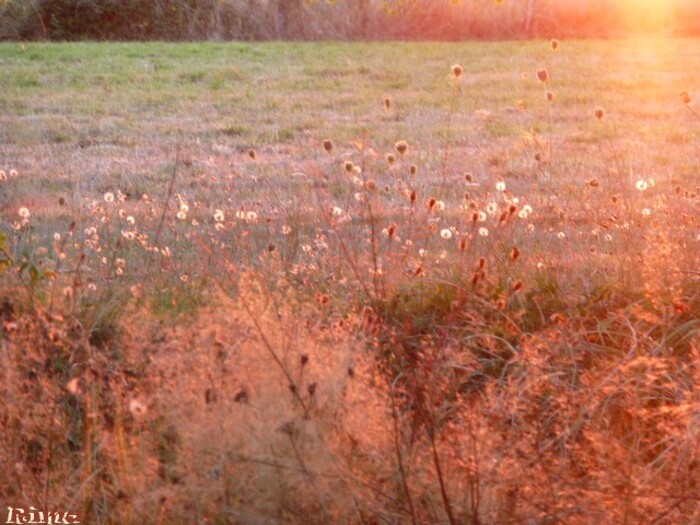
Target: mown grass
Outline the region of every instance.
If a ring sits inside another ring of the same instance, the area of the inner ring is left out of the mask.
[[[0,191],[1,419],[9,430],[0,439],[0,495],[8,504],[77,510],[86,522],[105,523],[539,523],[694,523],[700,512],[697,502],[700,316],[700,117],[679,91],[698,99],[700,40],[642,39],[627,40],[550,42],[338,44],[0,44]],[[550,73],[546,84],[536,78],[542,68]],[[462,64],[465,74],[456,77],[451,65]]]

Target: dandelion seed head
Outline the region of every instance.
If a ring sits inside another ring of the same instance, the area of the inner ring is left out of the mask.
[[[23,219],[29,219],[30,215],[30,210],[26,207],[20,207],[18,211],[19,216]]]
[[[452,238],[452,231],[449,229],[446,228],[441,230],[440,235],[443,239],[448,240]]]
[[[637,190],[642,191],[642,192],[647,190],[649,186],[649,185],[646,180],[641,179],[636,182],[635,186]]]
[[[480,227],[478,231],[479,235],[483,237],[487,237],[489,235],[489,231],[487,228],[483,227]]]
[[[520,211],[518,212],[518,216],[522,219],[526,219],[532,212],[532,207],[529,205],[524,205]]]
[[[113,193],[111,192],[106,192],[103,197],[105,202],[110,204],[114,202],[115,201],[115,197]]]
[[[501,181],[498,181],[495,186],[497,191],[501,191],[501,192],[505,191],[506,187],[505,182]]]
[[[142,403],[136,399],[132,399],[129,403],[129,410],[134,417],[141,417],[145,415],[147,410],[146,406]]]

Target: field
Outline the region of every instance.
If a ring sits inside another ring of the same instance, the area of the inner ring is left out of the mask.
[[[700,39],[636,38],[626,40],[498,43],[0,44],[0,506],[77,513],[82,524],[248,523],[477,524],[700,523],[700,103]]]

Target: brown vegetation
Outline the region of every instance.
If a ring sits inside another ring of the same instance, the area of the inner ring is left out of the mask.
[[[358,39],[451,40],[516,38],[557,35],[563,37],[617,36],[630,32],[653,30],[684,35],[698,34],[698,6],[693,0],[670,0],[666,2],[643,2],[635,0],[529,0],[525,1],[463,0],[251,0],[243,2],[228,0],[104,0],[38,0],[24,1],[10,0],[0,4],[0,39],[40,39],[73,40],[77,39],[118,40],[156,39],[179,40],[206,39],[220,40],[321,39]]]

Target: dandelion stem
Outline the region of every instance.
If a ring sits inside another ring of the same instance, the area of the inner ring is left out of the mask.
[[[176,157],[171,176],[165,201],[164,200],[161,216],[153,243],[153,246],[157,248],[159,242],[167,212],[169,207],[169,203],[173,193],[175,184],[180,157],[181,143],[178,143],[176,150]]]

